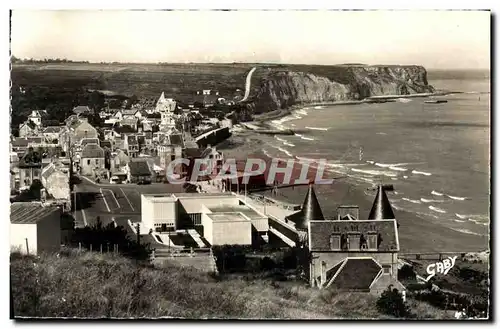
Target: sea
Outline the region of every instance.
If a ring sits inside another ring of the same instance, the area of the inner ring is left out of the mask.
[[[269,156],[314,161],[327,159],[327,171],[334,176],[344,177],[351,183],[369,189],[379,184],[392,184],[395,190],[388,195],[394,208],[416,213],[462,233],[474,235],[489,235],[490,220],[490,81],[488,72],[468,71],[429,71],[428,82],[437,89],[457,92],[436,98],[446,99],[447,103],[433,104],[425,103],[429,98],[401,98],[393,102],[370,104],[323,106],[307,106],[271,123],[277,128],[292,128],[296,133],[292,136],[281,135],[267,138],[264,142],[263,152]],[[374,192],[367,192],[367,198],[373,200]]]

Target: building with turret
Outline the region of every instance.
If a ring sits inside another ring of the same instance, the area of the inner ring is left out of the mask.
[[[310,185],[301,210],[287,217],[285,221],[293,223],[297,233],[297,241],[299,264],[303,276],[310,282],[311,286],[322,289],[329,288],[348,291],[364,291],[379,294],[390,285],[400,290],[405,289],[397,280],[398,253],[400,249],[398,235],[398,229],[395,216],[384,188],[379,185],[373,206],[367,219],[359,219],[359,209],[355,206],[342,206],[338,208],[336,216],[328,219],[324,216],[312,185]]]

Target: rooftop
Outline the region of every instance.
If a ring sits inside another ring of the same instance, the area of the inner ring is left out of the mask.
[[[30,224],[35,223],[56,212],[60,212],[60,208],[56,206],[44,206],[40,203],[22,202],[17,203],[12,203],[10,207],[11,212],[10,215],[10,222],[16,224]]]
[[[215,206],[209,208],[212,213],[240,213],[251,219],[256,219],[263,218],[267,217],[263,215],[245,205],[223,205],[219,206]]]
[[[138,161],[136,162],[129,162],[128,166],[129,166],[130,171],[131,175],[136,176],[150,176],[151,172],[148,165],[146,161]]]
[[[81,158],[104,158],[105,156],[104,150],[97,144],[88,144],[83,147]]]
[[[218,213],[211,213],[206,215],[214,221],[220,222],[225,221],[248,221],[249,219],[239,212],[222,212]]]

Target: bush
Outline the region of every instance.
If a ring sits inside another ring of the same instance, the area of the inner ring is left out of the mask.
[[[410,310],[406,304],[403,300],[402,295],[398,290],[389,286],[387,290],[384,291],[377,301],[377,308],[380,312],[400,318],[404,317],[408,317],[410,314]]]
[[[416,279],[416,275],[412,267],[407,265],[405,265],[399,270],[398,271],[398,279],[399,281],[406,280],[414,280]]]

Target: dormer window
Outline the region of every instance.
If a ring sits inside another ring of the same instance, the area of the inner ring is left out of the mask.
[[[378,237],[377,233],[368,233],[367,236],[367,246],[369,250],[377,250],[378,248]]]
[[[330,250],[340,250],[341,248],[341,235],[337,233],[332,233],[330,236]]]
[[[348,233],[348,249],[351,250],[359,250],[360,248],[360,233],[355,232],[352,232]]]

